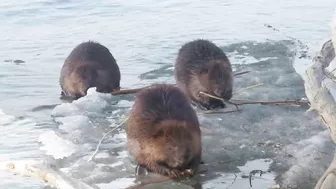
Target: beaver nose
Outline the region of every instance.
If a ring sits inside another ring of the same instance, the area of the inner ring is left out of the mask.
[[[232,93],[232,89],[228,89],[226,90],[221,93],[221,97],[225,99],[226,100],[230,100],[232,98],[233,94]]]

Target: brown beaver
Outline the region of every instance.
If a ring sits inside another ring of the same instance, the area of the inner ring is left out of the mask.
[[[82,97],[86,95],[87,91],[90,87],[96,87],[96,92],[107,93],[120,89],[120,71],[116,61],[113,56],[110,52],[109,49],[102,45],[97,42],[89,41],[88,42],[84,42],[75,47],[66,59],[63,66],[61,70],[60,80],[60,84],[63,92],[62,95],[72,97],[76,99]]]
[[[167,176],[178,177],[184,175],[192,176],[200,163],[201,159],[201,133],[197,116],[184,94],[176,86],[165,84],[156,84],[137,93],[134,104],[131,111],[127,125],[127,130],[128,150],[130,155],[134,157],[140,167],[145,168],[150,171]]]
[[[225,105],[222,101],[207,97],[199,94],[200,91],[225,99],[223,100],[228,100],[232,98],[233,78],[231,64],[224,52],[211,41],[200,39],[195,40],[185,44],[180,48],[178,54],[175,64],[174,75],[178,86],[192,102],[192,103],[197,105],[203,109],[225,108]]]

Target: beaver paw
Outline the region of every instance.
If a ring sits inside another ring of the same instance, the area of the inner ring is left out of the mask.
[[[179,170],[175,169],[172,169],[168,171],[167,174],[167,175],[171,176],[175,178],[177,178],[185,174],[184,173],[183,171],[182,174]]]
[[[209,104],[208,104],[201,102],[192,101],[191,104],[202,110],[206,111],[210,109],[210,108]]]
[[[201,109],[206,111],[207,110],[222,109],[226,107],[226,106],[222,101],[214,99],[212,99],[207,103],[202,103],[204,102],[195,103],[194,101],[194,104]]]
[[[158,162],[153,165],[149,165],[151,166],[150,170],[156,173],[171,177],[176,178],[180,177],[180,176],[184,175],[184,173],[177,169],[171,168],[166,165],[166,164],[159,162]]]
[[[226,107],[226,106],[222,101],[214,99],[211,99],[209,102],[209,108],[212,109],[222,109]]]

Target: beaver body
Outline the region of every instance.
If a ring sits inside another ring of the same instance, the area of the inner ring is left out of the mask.
[[[193,103],[204,109],[224,108],[226,106],[222,101],[210,98],[199,93],[200,91],[225,99],[223,100],[228,100],[232,98],[233,76],[231,64],[224,52],[211,41],[200,39],[195,40],[185,44],[180,48],[178,54],[175,64],[174,74],[176,82],[178,86],[190,100]]]
[[[201,133],[197,116],[184,94],[176,86],[164,84],[157,84],[148,89],[144,89],[137,94],[129,118],[127,125],[127,136],[129,153],[135,158],[139,166],[143,167],[150,171],[167,176],[179,176],[187,174],[192,176],[200,163],[201,159]]]
[[[84,42],[75,47],[66,59],[63,66],[61,70],[60,80],[60,84],[63,92],[62,94],[66,96],[72,97],[76,99],[82,97],[86,95],[88,89],[92,87],[96,87],[97,92],[105,93],[109,93],[115,90],[120,89],[120,71],[115,59],[108,49],[104,46],[96,42],[88,41],[89,42]]]

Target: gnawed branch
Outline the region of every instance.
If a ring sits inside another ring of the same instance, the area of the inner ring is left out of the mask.
[[[116,90],[111,92],[112,95],[118,95],[127,94],[131,94],[136,93],[142,90],[151,87],[149,86],[146,87],[131,89]],[[244,72],[239,72],[234,74],[234,76],[242,75],[251,72],[249,71],[242,71]],[[174,85],[176,85],[175,83]]]
[[[236,105],[242,105],[253,104],[270,105],[296,105],[300,106],[309,104],[310,103],[306,100],[289,100],[271,101],[255,101],[237,100],[232,100],[230,101]]]

